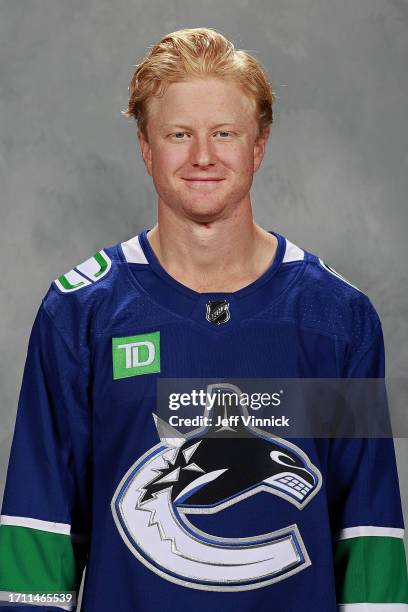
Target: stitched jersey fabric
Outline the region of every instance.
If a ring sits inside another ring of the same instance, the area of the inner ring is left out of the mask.
[[[82,612],[162,612],[193,610],[197,612],[336,612],[400,612],[408,608],[402,514],[393,440],[385,438],[304,438],[291,441],[272,437],[253,428],[245,438],[188,435],[179,439],[159,436],[156,408],[157,381],[161,378],[384,378],[384,348],[381,324],[370,299],[317,257],[274,232],[278,245],[272,264],[257,280],[235,292],[198,293],[177,281],[161,266],[147,239],[148,229],[127,241],[104,249],[53,282],[41,303],[30,337],[6,481],[0,527],[0,608],[9,611],[77,609],[75,602],[61,595],[77,592],[86,565]],[[61,594],[58,599],[29,599],[36,594]]]

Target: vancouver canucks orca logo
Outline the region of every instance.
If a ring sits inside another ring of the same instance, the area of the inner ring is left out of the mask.
[[[310,560],[296,524],[258,535],[249,534],[241,538],[227,538],[200,530],[187,516],[214,514],[220,521],[224,510],[262,492],[278,496],[302,510],[318,492],[322,483],[321,474],[301,449],[290,443],[260,430],[243,426],[218,428],[208,427],[195,430],[184,436],[154,415],[157,428],[162,441],[140,457],[124,476],[116,491],[111,504],[112,512],[119,531],[125,543],[135,556],[150,569],[167,580],[191,588],[222,591],[238,591],[259,588],[288,577],[310,565]],[[211,386],[226,387],[240,393],[239,388],[226,382]],[[246,408],[240,405],[227,411],[235,410],[246,416]]]

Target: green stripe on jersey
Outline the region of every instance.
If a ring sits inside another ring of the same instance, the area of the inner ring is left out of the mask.
[[[58,593],[70,591],[76,591],[80,581],[83,567],[77,567],[73,545],[70,535],[54,533],[25,527],[0,525],[0,591],[19,592],[45,592]]]
[[[380,536],[361,536],[335,542],[334,553],[337,599],[337,604],[360,603],[408,603],[408,594],[407,571],[403,538]]]

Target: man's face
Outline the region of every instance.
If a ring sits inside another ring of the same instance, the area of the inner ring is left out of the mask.
[[[232,82],[206,78],[171,84],[162,98],[153,97],[148,104],[148,119],[147,123],[148,143],[142,133],[138,134],[143,158],[148,172],[152,176],[161,204],[169,207],[178,215],[200,222],[207,222],[231,216],[239,204],[246,203],[250,204],[249,193],[254,173],[259,167],[263,157],[269,129],[258,139],[258,126],[255,113],[255,102],[245,94],[239,86]]]

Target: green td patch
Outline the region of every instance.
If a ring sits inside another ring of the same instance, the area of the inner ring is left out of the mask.
[[[114,380],[146,374],[160,372],[160,331],[135,336],[112,338],[112,346],[113,378]]]

